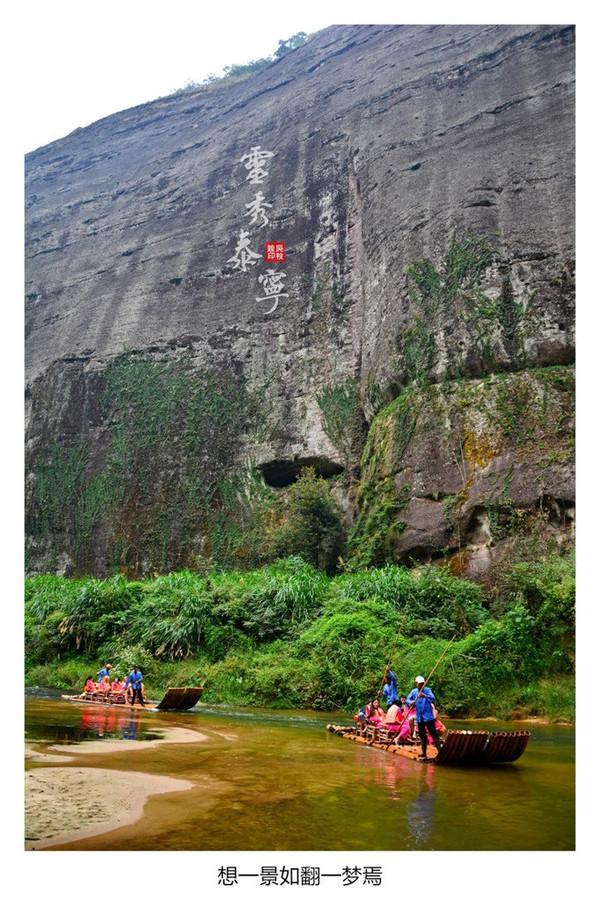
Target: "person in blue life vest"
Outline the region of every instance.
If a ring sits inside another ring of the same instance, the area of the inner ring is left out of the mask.
[[[104,677],[110,675],[110,671],[112,667],[112,665],[111,664],[107,664],[104,668],[97,672],[98,678],[98,682],[101,682]]]
[[[126,684],[126,690],[131,688],[132,692],[131,697],[131,705],[134,705],[136,697],[138,698],[140,705],[145,706],[142,690],[143,676],[137,665],[134,665],[133,669],[128,678]]]
[[[383,693],[383,695],[388,709],[398,699],[396,676],[389,667],[386,667],[386,672],[384,678],[384,682],[383,690],[378,693]]]
[[[427,732],[431,735],[435,746],[439,753],[441,746],[435,726],[435,713],[433,707],[435,697],[431,689],[425,686],[425,679],[421,676],[417,676],[415,680],[416,687],[410,692],[407,698],[408,706],[416,706],[416,717],[418,730],[422,751],[420,759],[427,759]]]

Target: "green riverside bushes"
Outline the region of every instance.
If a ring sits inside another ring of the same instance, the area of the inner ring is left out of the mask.
[[[170,685],[205,684],[204,700],[244,705],[353,711],[380,690],[384,669],[403,623],[392,661],[400,691],[409,692],[418,673],[427,678],[450,641],[455,638],[431,682],[441,710],[448,715],[544,715],[558,721],[574,719],[574,558],[572,553],[513,566],[502,579],[504,615],[493,617],[481,586],[451,576],[444,568],[432,566],[409,570],[394,566],[329,577],[301,557],[289,557],[253,571],[196,575],[185,571],[132,583],[120,575],[103,581],[92,578],[68,579],[47,575],[27,579],[25,595],[26,684],[80,691],[86,675],[110,661],[118,674],[125,674],[138,662],[146,677],[150,697]]]

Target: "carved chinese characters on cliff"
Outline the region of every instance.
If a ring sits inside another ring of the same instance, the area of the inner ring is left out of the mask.
[[[254,199],[251,203],[246,204],[246,208],[250,211],[245,214],[247,216],[251,216],[250,225],[255,224],[260,216],[262,219],[259,227],[263,227],[268,224],[269,220],[264,209],[272,207],[272,204],[266,203],[262,191],[258,191]]]
[[[260,254],[254,253],[250,248],[250,242],[248,238],[249,232],[242,230],[240,232],[238,243],[234,255],[227,261],[233,263],[233,268],[246,272],[248,267],[256,264],[257,259],[260,259]]]
[[[267,311],[266,314],[272,313],[277,308],[278,302],[281,297],[288,297],[288,293],[282,293],[284,285],[281,279],[286,277],[285,273],[277,272],[272,269],[268,269],[266,275],[260,275],[257,280],[262,284],[265,293],[265,297],[256,298],[258,303],[267,299],[275,300],[272,308]]]
[[[241,162],[245,161],[245,168],[250,171],[246,178],[251,184],[262,184],[268,173],[263,167],[263,162],[275,155],[271,152],[261,150],[260,145],[251,148],[250,153],[246,154],[242,157]]]
[[[262,255],[251,246],[254,236],[252,232],[269,226],[269,211],[274,205],[261,189],[257,189],[250,201],[244,204],[247,211],[243,215],[250,220],[245,228],[240,229],[234,253],[226,262],[232,264],[233,270],[247,273],[262,260]],[[284,291],[286,274],[280,270],[270,268],[258,276],[258,284],[263,292],[263,296],[255,297],[256,303],[270,302],[270,308],[265,310],[265,316],[275,312],[280,299],[289,297],[288,293]],[[248,172],[245,180],[251,185],[263,185],[269,174],[268,161],[274,157],[274,153],[268,150],[263,150],[260,145],[254,145],[242,157],[240,161]],[[265,243],[265,251],[264,262],[271,263],[285,263],[285,243],[281,241],[267,241]]]

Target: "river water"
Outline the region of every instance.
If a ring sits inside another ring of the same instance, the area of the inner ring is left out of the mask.
[[[26,739],[42,752],[50,746],[68,752],[83,742],[91,742],[84,757],[75,755],[69,765],[166,775],[193,782],[193,789],[149,798],[141,821],[106,834],[62,846],[69,849],[134,850],[370,851],[413,850],[574,850],[575,841],[575,741],[572,727],[528,725],[532,733],[527,750],[515,764],[484,768],[463,769],[422,764],[342,739],[326,731],[325,724],[350,724],[346,714],[225,708],[200,705],[188,712],[165,713],[117,708],[90,709],[89,705],[71,704],[46,694],[46,698],[28,696],[25,701]],[[201,743],[159,743],[143,748],[144,741],[160,738],[164,729],[176,727],[194,730],[206,737]],[[106,738],[139,742],[134,752],[93,752]],[[454,722],[444,718],[447,727],[516,730],[515,723]]]

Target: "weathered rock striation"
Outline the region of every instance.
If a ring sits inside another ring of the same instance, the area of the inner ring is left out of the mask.
[[[574,29],[570,26],[347,26],[331,26],[246,81],[181,93],[108,117],[27,156],[26,360],[28,565],[31,571],[145,572],[195,564],[202,557],[241,564],[253,558],[245,537],[257,502],[292,480],[307,463],[326,476],[345,472],[348,515],[363,536],[386,529],[386,541],[361,544],[366,563],[431,559],[449,551],[483,560],[493,542],[494,504],[510,511],[546,508],[558,531],[567,535],[573,519],[572,378],[574,355]],[[242,159],[256,147],[273,154],[263,160],[264,178],[252,182]],[[264,241],[285,241],[286,262],[265,262]],[[244,272],[237,264],[244,231],[253,253]],[[261,190],[268,225],[249,206]]]

